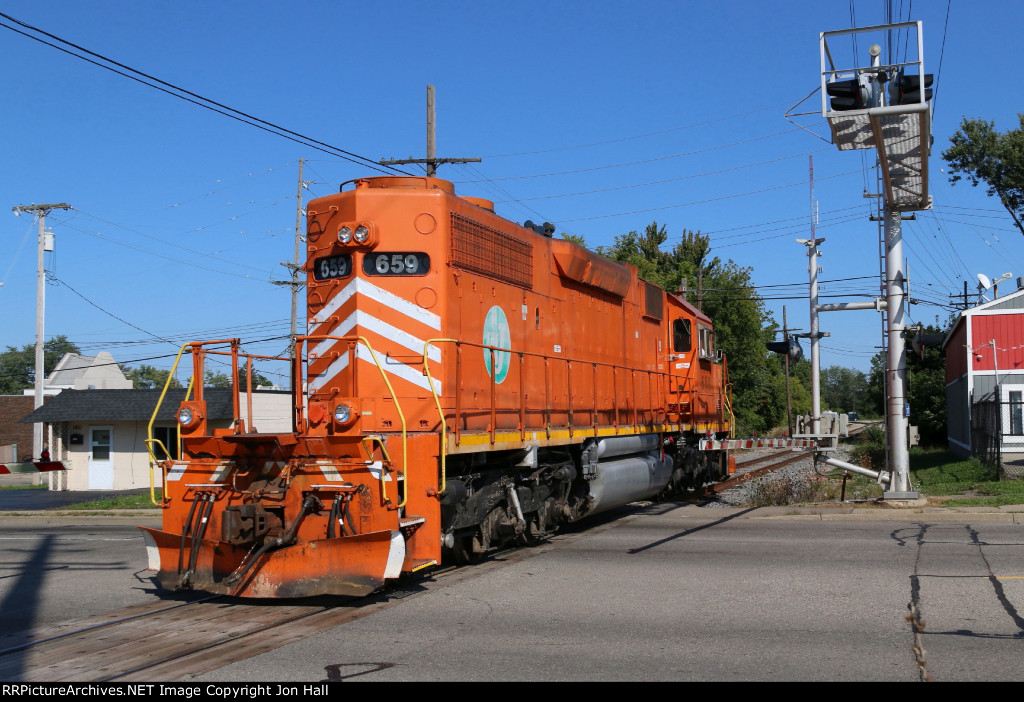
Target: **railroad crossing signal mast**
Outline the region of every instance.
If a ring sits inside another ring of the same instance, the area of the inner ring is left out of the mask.
[[[909,405],[907,401],[906,340],[906,278],[903,261],[901,223],[903,213],[931,209],[931,197],[928,192],[928,160],[931,144],[931,75],[924,72],[922,22],[901,23],[820,33],[822,116],[829,122],[834,142],[839,150],[876,149],[883,185],[883,210],[885,234],[885,299],[876,301],[876,309],[885,309],[887,348],[886,370],[887,384],[886,418],[888,433],[888,490],[884,493],[885,499],[915,499],[919,494],[911,490],[909,478]],[[846,38],[852,39],[851,63],[837,67],[833,51],[846,46]],[[857,39],[864,37],[881,40],[867,48],[869,60],[866,66],[859,63]],[[887,63],[882,63],[882,41],[891,47]],[[824,462],[850,469],[850,465],[827,457]],[[909,60],[895,60],[900,46]],[[862,306],[847,305],[841,309],[856,309]],[[916,57],[908,56],[916,49]]]

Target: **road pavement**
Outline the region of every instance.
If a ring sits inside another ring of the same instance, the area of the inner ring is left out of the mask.
[[[917,681],[926,675],[935,680],[1023,680],[1024,635],[1024,507],[962,511],[915,506],[867,509],[849,506],[747,509],[661,503],[628,507],[532,549],[498,557],[388,594],[388,606],[356,621],[195,678],[199,681],[427,681],[614,680]],[[173,594],[157,589],[148,571],[142,539],[133,525],[160,523],[153,511],[100,518],[54,512],[17,517],[3,511],[0,493],[0,620],[5,630],[52,624]],[[906,619],[912,603],[924,625],[919,634]]]

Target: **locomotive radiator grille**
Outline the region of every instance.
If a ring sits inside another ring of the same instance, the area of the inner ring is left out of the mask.
[[[532,289],[533,273],[533,246],[529,242],[521,240],[456,213],[451,212],[452,244],[451,258],[454,266],[528,289]]]

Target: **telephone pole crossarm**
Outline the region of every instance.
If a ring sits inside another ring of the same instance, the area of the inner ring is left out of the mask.
[[[426,166],[426,173],[428,177],[435,177],[438,164],[476,163],[481,162],[481,158],[438,158],[436,154],[434,85],[427,85],[427,109],[426,158],[420,159],[394,159],[382,160],[377,163],[383,166],[417,164]]]

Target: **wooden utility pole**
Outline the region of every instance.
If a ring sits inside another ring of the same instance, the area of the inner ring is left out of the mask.
[[[380,160],[380,165],[384,166],[395,165],[418,164],[425,165],[427,177],[435,177],[438,165],[449,163],[460,163],[481,162],[480,158],[436,158],[435,119],[435,112],[434,85],[427,85],[427,126],[426,159],[396,159]]]
[[[34,387],[34,410],[43,405],[43,389],[45,372],[44,365],[44,353],[45,275],[44,262],[45,240],[45,220],[48,213],[54,209],[68,210],[72,207],[65,203],[22,206],[12,208],[16,215],[29,211],[37,217],[38,225],[37,264],[36,329]],[[38,460],[43,449],[43,423],[34,423],[33,428],[33,459]]]
[[[300,254],[300,247],[302,227],[303,181],[303,173],[304,159],[300,158],[299,162],[296,221],[294,241],[294,253],[293,264],[291,268],[292,276],[292,295],[289,355],[294,361],[295,353],[295,341],[297,329],[297,311],[299,282],[298,277]]]
[[[294,237],[294,259],[291,264],[281,260],[281,265],[291,270],[291,279],[287,281],[270,281],[272,284],[291,287],[291,315],[289,353],[290,358],[294,360],[295,356],[295,342],[297,331],[298,290],[305,284],[299,279],[299,274],[302,269],[300,262],[300,252],[302,237],[303,190],[306,184],[303,180],[303,173],[304,159],[300,157],[299,162],[297,197],[296,221]]]

